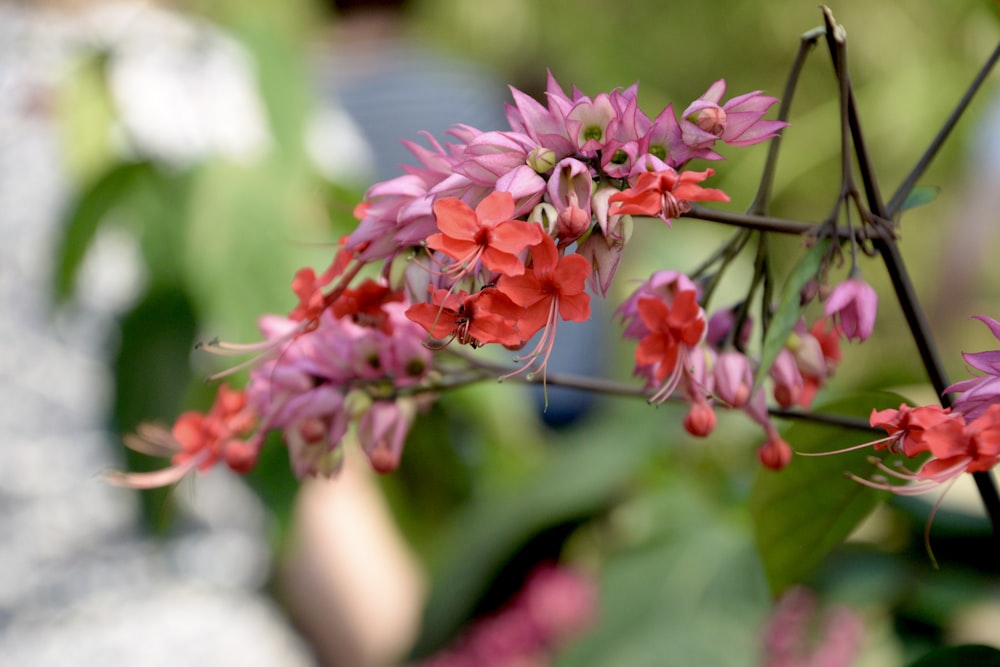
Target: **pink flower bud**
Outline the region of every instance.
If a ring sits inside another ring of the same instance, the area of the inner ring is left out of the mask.
[[[840,284],[834,289],[826,303],[825,310],[825,315],[836,319],[845,337],[849,340],[856,340],[865,341],[872,334],[877,312],[878,297],[876,291],[864,281],[859,278],[850,278]]]
[[[749,400],[753,383],[753,377],[747,357],[741,353],[733,350],[719,353],[713,371],[715,393],[722,400],[733,407],[743,407]]]

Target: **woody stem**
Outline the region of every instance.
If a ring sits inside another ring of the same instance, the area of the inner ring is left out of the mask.
[[[827,29],[827,39],[840,83],[847,90],[848,113],[853,143],[866,193],[869,207],[878,217],[888,221],[897,213],[905,198],[938,150],[985,76],[1000,55],[1000,45],[994,52],[957,107],[921,157],[888,206],[882,201],[862,133],[852,88],[846,69],[839,66],[845,62],[846,40],[843,33],[836,24],[829,9],[823,8]],[[876,234],[872,237],[874,246],[881,256],[889,274],[899,303],[918,349],[922,362],[942,405],[947,408],[951,403],[950,395],[944,391],[949,385],[928,324],[919,303],[898,247],[894,240],[886,235]],[[989,472],[976,472],[973,477],[990,521],[995,539],[1000,540],[1000,494]]]

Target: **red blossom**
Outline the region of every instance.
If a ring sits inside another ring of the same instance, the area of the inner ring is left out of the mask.
[[[456,292],[440,289],[433,291],[431,303],[421,303],[411,306],[406,312],[407,317],[421,326],[433,337],[440,340],[456,339],[461,344],[468,344],[475,348],[487,343],[497,343],[507,346],[518,346],[521,342],[521,338],[515,326],[518,309],[505,295],[495,288],[487,288],[472,295],[460,290]]]
[[[698,183],[713,175],[715,170],[709,169],[702,172],[687,171],[679,173],[670,167],[663,170],[653,172],[645,171],[639,174],[632,182],[632,187],[610,197],[611,204],[618,203],[618,207],[612,208],[612,213],[622,215],[627,214],[662,218],[666,223],[690,210],[690,201],[716,201],[727,202],[731,199],[721,190],[701,187]]]
[[[524,265],[518,254],[527,247],[538,242],[542,232],[537,225],[512,219],[515,207],[513,196],[509,192],[495,191],[479,203],[474,211],[468,204],[454,197],[445,197],[434,202],[433,208],[439,232],[426,238],[428,247],[441,252],[455,260],[453,277],[463,276],[474,271],[480,262],[488,269],[506,275],[519,275],[524,272]]]
[[[700,341],[706,327],[705,315],[697,302],[695,292],[691,290],[683,290],[678,294],[670,305],[659,299],[653,298],[640,298],[637,305],[640,317],[649,331],[640,342],[635,353],[636,364],[641,366],[656,365],[655,380],[661,383],[674,373],[678,360],[681,346],[692,347]]]
[[[503,275],[496,287],[515,304],[525,309],[518,321],[518,327],[523,339],[527,339],[551,322],[556,311],[563,320],[584,321],[590,317],[590,299],[584,288],[592,269],[588,261],[576,253],[560,257],[554,241],[545,234],[539,243],[531,247],[532,266],[521,276]]]

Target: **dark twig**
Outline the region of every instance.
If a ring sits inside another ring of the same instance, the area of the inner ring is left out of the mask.
[[[994,50],[952,112],[920,158],[894,194],[887,207],[887,217],[893,217],[897,215],[911,192],[934,158],[994,66],[1000,56],[1000,42]]]
[[[882,202],[872,166],[866,149],[847,70],[838,66],[845,60],[837,53],[846,49],[845,35],[828,8],[823,7],[824,17],[827,24],[827,39],[837,71],[838,78],[848,91],[848,110],[854,147],[865,187],[869,208],[883,221],[891,219],[940,148],[961,114],[1000,54],[999,44],[954,111],[934,138],[888,206]],[[924,367],[943,407],[950,406],[951,400],[945,390],[949,385],[928,324],[918,301],[911,281],[895,241],[885,233],[873,235],[873,243],[883,259]],[[973,475],[996,538],[1000,539],[1000,496],[990,474],[986,472]],[[884,232],[881,223],[876,228]]]

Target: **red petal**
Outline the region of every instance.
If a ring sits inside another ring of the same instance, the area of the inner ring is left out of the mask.
[[[523,275],[515,276],[505,275],[500,278],[497,289],[505,295],[513,302],[519,306],[530,307],[549,296],[541,288],[541,284],[533,270],[528,270]]]
[[[590,296],[585,292],[572,295],[561,295],[559,299],[559,312],[560,316],[563,320],[580,322],[585,321],[591,317]]]
[[[473,241],[477,236],[480,229],[480,224],[475,211],[459,199],[452,197],[446,197],[434,202],[433,209],[439,230],[449,237]]]
[[[509,192],[501,191],[494,191],[476,206],[475,213],[480,222],[480,226],[492,228],[501,222],[512,219],[515,208],[514,198]]]
[[[586,282],[592,271],[591,264],[583,257],[577,254],[573,254],[562,257],[555,270],[554,278],[560,295],[568,295],[579,294],[585,290]]]
[[[446,338],[454,331],[456,312],[426,303],[412,305],[405,313],[406,317],[423,327],[433,338],[442,339]]]

